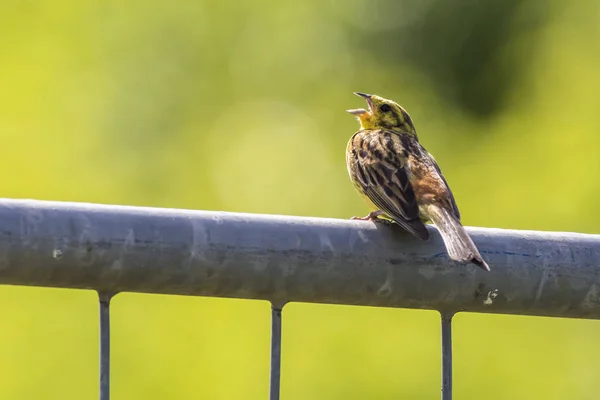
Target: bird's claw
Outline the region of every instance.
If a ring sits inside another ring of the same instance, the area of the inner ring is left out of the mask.
[[[372,221],[376,218],[370,217],[372,216],[368,215],[364,217],[362,217],[354,216],[349,219],[352,220],[357,220],[368,221]]]
[[[354,216],[349,219],[353,220],[370,221],[376,223],[382,223],[387,225],[391,225],[392,223],[391,221],[384,219],[378,217],[383,213],[380,211],[374,211],[363,217],[360,217]]]

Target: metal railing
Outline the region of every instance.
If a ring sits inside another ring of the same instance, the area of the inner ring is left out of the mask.
[[[432,237],[426,243],[413,238],[400,229],[359,221],[133,207],[0,199],[0,284],[92,289],[100,294],[100,400],[109,400],[110,336],[110,298],[121,291],[269,300],[272,305],[270,400],[279,399],[280,381],[282,310],[287,301],[395,307],[439,310],[441,317],[442,357],[442,399],[452,399],[452,373],[451,319],[458,311],[600,319],[600,235],[468,228],[470,234],[493,271],[486,272],[474,266],[457,265],[448,260],[441,238],[434,228],[429,227]]]

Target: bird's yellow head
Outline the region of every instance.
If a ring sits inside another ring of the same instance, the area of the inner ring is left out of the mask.
[[[350,113],[356,116],[360,123],[362,129],[370,130],[371,129],[386,129],[398,131],[416,136],[415,128],[409,115],[400,105],[395,102],[376,95],[372,95],[358,92],[355,92],[356,95],[364,98],[367,102],[368,106],[368,110],[362,108],[347,110]]]

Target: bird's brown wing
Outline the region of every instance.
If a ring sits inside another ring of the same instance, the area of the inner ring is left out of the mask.
[[[419,218],[419,211],[413,190],[409,181],[406,169],[406,163],[399,154],[386,149],[369,148],[356,150],[356,177],[366,196],[386,215],[399,225],[417,237],[423,240],[428,239],[429,235],[425,225]]]
[[[432,155],[428,153],[427,153],[437,172],[445,184],[449,194],[449,197],[453,213],[459,222],[460,220],[460,212],[456,203],[455,199],[451,190],[439,166]]]

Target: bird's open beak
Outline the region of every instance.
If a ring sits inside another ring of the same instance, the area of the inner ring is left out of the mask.
[[[361,108],[357,109],[353,109],[345,110],[349,113],[358,116],[368,113],[369,112],[365,109]]]
[[[354,92],[354,94],[365,99],[366,100],[369,107],[369,110],[363,109],[364,108],[346,110],[348,113],[358,116],[365,114],[369,114],[372,109],[372,102],[371,97],[372,95],[359,92]]]
[[[372,95],[363,93],[361,92],[354,92],[354,94],[360,97],[362,97],[368,100],[370,99]]]

